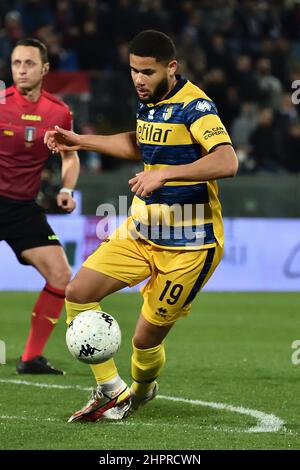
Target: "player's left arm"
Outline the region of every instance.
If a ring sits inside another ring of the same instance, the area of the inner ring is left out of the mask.
[[[176,166],[165,168],[163,172],[163,176],[164,182],[171,181],[207,181],[222,178],[235,176],[238,169],[238,160],[235,152],[231,144],[224,143],[216,146],[213,151],[200,159],[190,164]]]
[[[229,144],[224,144],[217,147],[213,152],[190,164],[169,166],[165,168],[137,173],[135,177],[129,180],[129,184],[131,187],[131,191],[146,198],[152,192],[162,186],[167,182],[174,181],[207,181],[222,178],[235,176],[238,168],[238,161],[233,147]]]
[[[191,164],[182,165],[172,168],[167,168],[164,174],[165,182],[174,180],[181,181],[207,181],[222,178],[235,176],[238,169],[238,160],[227,131],[218,114],[216,107],[213,102],[204,99],[192,102],[188,107],[188,112],[186,112],[186,123],[194,140],[199,143],[204,150],[206,154]]]
[[[71,212],[76,208],[76,203],[73,197],[73,189],[75,188],[78,178],[80,169],[80,165],[79,158],[77,152],[73,151],[62,151],[61,154],[62,162],[61,177],[62,183],[62,187],[57,196],[57,205],[67,212]]]
[[[161,169],[140,172],[133,178],[129,180],[131,191],[146,198],[152,192],[168,182],[175,181],[207,181],[222,178],[235,176],[238,169],[238,159],[232,146],[230,138],[218,115],[215,107],[213,103],[206,100],[200,100],[195,103],[194,107],[188,114],[190,121],[188,123],[190,132],[195,140],[203,147],[208,154],[189,164],[169,166]],[[208,110],[202,107],[206,105],[211,107]],[[197,110],[197,103],[201,104],[199,105]]]

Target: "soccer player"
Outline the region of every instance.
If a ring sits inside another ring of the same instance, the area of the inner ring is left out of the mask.
[[[139,100],[136,131],[107,136],[78,135],[60,128],[46,133],[45,142],[52,151],[90,149],[123,158],[143,159],[145,169],[129,180],[134,196],[131,215],[85,262],[66,290],[66,308],[69,323],[80,311],[99,308],[99,302],[106,296],[127,286],[132,286],[149,277],[149,282],[141,289],[144,301],[132,341],[131,371],[133,382],[130,389],[120,377],[113,359],[101,364],[91,365],[97,384],[88,403],[70,417],[69,421],[96,421],[102,418],[111,419],[123,419],[131,411],[154,398],[158,389],[157,380],[165,361],[164,339],[178,319],[189,313],[193,299],[214,272],[222,257],[224,239],[220,204],[215,179],[233,176],[237,173],[238,162],[228,134],[219,117],[215,104],[202,90],[176,73],[175,47],[171,39],[162,32],[147,30],[138,34],[130,43],[130,65],[132,78]]]
[[[35,201],[39,188],[42,169],[49,156],[49,151],[43,142],[45,131],[54,127],[58,122],[67,129],[71,129],[72,118],[69,108],[62,102],[50,94],[42,90],[42,81],[49,69],[46,45],[35,39],[21,39],[12,51],[11,64],[14,85],[6,89],[0,105],[0,240],[4,240],[9,244],[21,264],[33,265],[45,279],[46,283],[33,308],[30,332],[22,355],[17,365],[17,372],[21,374],[64,374],[61,370],[54,368],[42,354],[45,345],[60,315],[64,302],[65,288],[70,279],[71,271],[64,252],[57,236],[50,227],[42,210]],[[57,205],[66,212],[72,212],[75,207],[72,191],[77,181],[79,170],[79,161],[77,153],[72,150],[61,152],[62,162],[62,187],[57,196]]]

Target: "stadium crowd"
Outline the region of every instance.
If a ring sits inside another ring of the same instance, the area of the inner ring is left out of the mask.
[[[90,82],[92,100],[79,103],[75,97],[65,97],[75,109],[75,130],[87,133],[131,129],[135,119],[136,96],[132,86],[128,65],[128,43],[134,34],[144,29],[157,29],[165,32],[176,40],[181,73],[206,91],[209,97],[216,102],[222,119],[231,134],[240,162],[240,171],[254,173],[258,171],[277,172],[282,171],[295,173],[300,172],[300,119],[297,103],[297,90],[291,86],[300,76],[300,1],[281,0],[154,0],[4,0],[0,2],[1,31],[0,36],[0,79],[9,85],[11,81],[9,74],[10,53],[17,40],[24,37],[35,37],[47,44],[52,71],[86,71]],[[98,154],[86,153],[81,155],[83,166],[90,170],[99,171],[106,168],[106,158]]]

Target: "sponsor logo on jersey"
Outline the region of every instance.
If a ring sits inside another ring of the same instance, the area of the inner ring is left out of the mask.
[[[228,134],[226,130],[221,126],[217,126],[219,127],[214,127],[205,131],[203,135],[205,140],[206,140],[214,136],[223,134],[226,135]]]
[[[173,106],[168,106],[163,113],[163,118],[165,121],[169,120],[172,114],[173,108]]]
[[[39,115],[23,114],[22,113],[21,118],[22,120],[39,121],[43,120],[41,119],[43,118]]]
[[[212,109],[212,105],[207,101],[203,100],[197,102],[195,109],[202,112],[209,111]]]
[[[149,113],[148,114],[148,118],[149,120],[153,120],[154,118],[155,109],[150,109]]]
[[[10,130],[3,130],[3,135],[10,136],[14,136],[14,131]]]
[[[138,140],[141,142],[149,142],[166,143],[170,133],[172,132],[172,129],[168,128],[170,129],[161,128],[151,123],[144,123],[138,125],[137,128]]]

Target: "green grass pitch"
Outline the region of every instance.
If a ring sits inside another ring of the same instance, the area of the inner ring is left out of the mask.
[[[94,385],[89,367],[74,360],[66,349],[64,338],[66,328],[62,318],[45,350],[45,354],[53,364],[66,370],[67,375],[63,377],[16,375],[15,364],[22,349],[29,326],[29,314],[37,293],[1,292],[0,337],[7,344],[7,364],[0,367],[0,449],[174,449],[300,449],[300,423],[299,400],[300,365],[293,365],[291,361],[293,340],[300,339],[299,293],[203,293],[198,296],[189,317],[178,322],[166,341],[167,362],[160,379],[159,396],[135,415],[121,422],[79,423],[67,424],[67,418],[87,400],[89,392],[81,389]],[[116,317],[122,329],[123,341],[116,358],[120,373],[124,379],[130,382],[131,337],[141,304],[141,297],[137,294],[119,293],[104,300],[101,307]]]

